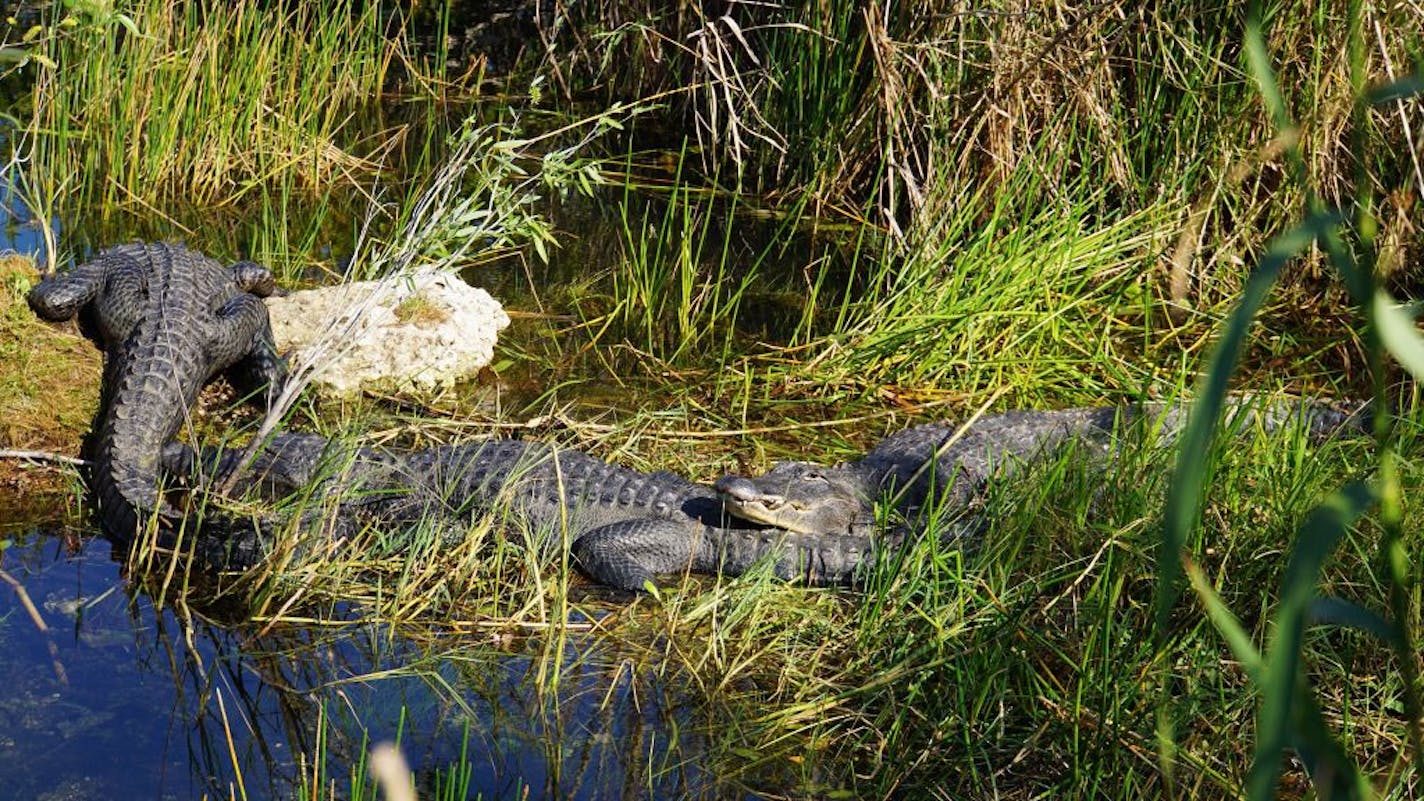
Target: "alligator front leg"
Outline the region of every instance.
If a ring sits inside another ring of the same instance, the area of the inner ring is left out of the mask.
[[[813,586],[845,585],[851,583],[863,567],[874,558],[876,551],[875,540],[869,536],[802,533],[773,528],[753,529],[706,527],[697,562],[704,571],[739,576],[759,564],[769,562],[775,575],[787,581],[800,581]]]
[[[255,309],[248,309],[249,304],[244,300],[242,313],[260,315],[260,321],[248,351],[224,373],[241,397],[252,399],[263,398],[265,409],[270,409],[287,374],[286,363],[278,354],[264,305],[259,314]],[[283,294],[270,270],[261,264],[251,261],[239,261],[227,268],[234,284],[241,291],[260,298]],[[219,311],[220,315],[232,315],[239,310],[230,307]]]
[[[738,576],[768,560],[778,578],[815,585],[849,584],[864,564],[874,556],[873,540],[862,536],[801,534],[780,529],[723,529],[695,522],[650,518],[607,524],[583,534],[571,546],[570,551],[581,570],[600,583],[628,590],[641,590],[658,575],[689,572]]]
[[[630,591],[644,591],[657,575],[689,570],[693,566],[698,524],[651,517],[604,525],[582,534],[570,545],[570,553],[578,567],[592,579],[607,586]]]
[[[268,268],[256,262],[244,260],[232,264],[228,269],[233,279],[234,284],[242,291],[264,298],[277,294],[283,294],[282,290],[276,284],[275,277]]]
[[[224,367],[226,375],[242,397],[262,398],[264,409],[270,409],[286,377],[286,363],[278,354],[271,330],[269,317],[265,304],[254,294],[240,294],[232,297],[217,311],[218,329],[209,353],[210,363]]]
[[[84,306],[92,301],[103,287],[107,271],[106,266],[100,262],[91,262],[80,266],[68,272],[47,277],[29,291],[26,300],[33,312],[42,319],[53,322],[67,321],[74,318]]]
[[[39,318],[52,322],[61,322],[78,318],[82,332],[101,350],[108,351],[122,342],[130,333],[144,312],[148,291],[149,271],[128,253],[117,253],[112,257],[83,264],[65,273],[44,279],[27,294],[27,303]]]

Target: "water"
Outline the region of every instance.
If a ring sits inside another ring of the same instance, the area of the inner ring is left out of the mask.
[[[697,701],[680,696],[593,635],[570,643],[552,656],[539,638],[512,638],[505,632],[451,635],[422,647],[382,626],[263,628],[254,622],[225,627],[195,610],[164,608],[126,582],[103,539],[85,539],[73,550],[60,538],[35,529],[21,534],[4,552],[1,568],[22,587],[49,631],[43,632],[8,586],[0,614],[0,799],[174,798],[225,797],[240,784],[249,798],[293,798],[305,776],[345,797],[351,771],[367,742],[399,739],[421,786],[430,795],[464,765],[470,771],[469,797],[699,797],[724,795],[702,762]],[[557,690],[538,686],[540,662],[561,672]],[[425,655],[461,638],[457,654],[437,661]],[[325,754],[324,767],[311,764],[316,754]]]
[[[48,257],[45,238],[38,221],[23,202],[10,181],[0,173],[0,252],[15,252],[32,256],[37,264],[43,265]],[[55,236],[59,236],[60,226],[57,220],[52,223],[52,229]],[[6,136],[0,132],[0,147],[9,147]]]

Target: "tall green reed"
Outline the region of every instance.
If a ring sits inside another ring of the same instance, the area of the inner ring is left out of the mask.
[[[375,105],[390,76],[391,65],[405,44],[400,38],[388,39],[378,6],[344,1],[320,6],[302,3],[183,4],[160,0],[134,0],[46,42],[45,64],[35,65],[30,133],[34,137],[33,178],[50,195],[67,186],[82,207],[100,212],[115,207],[137,207],[156,213],[172,198],[210,206],[236,203],[262,185],[286,181],[309,195],[367,182],[394,141],[387,136],[358,142],[353,121]]]
[[[1152,373],[1134,365],[1162,345],[1140,329],[1152,319],[1141,310],[1154,291],[1152,275],[1142,269],[1144,253],[1161,243],[1163,223],[1172,213],[1161,206],[1104,223],[1082,208],[1044,213],[1026,222],[1015,218],[1007,204],[970,199],[959,205],[954,215],[935,220],[935,231],[915,235],[920,245],[907,253],[889,242],[878,256],[861,256],[849,300],[832,328],[812,344],[817,356],[802,369],[831,383],[865,389],[886,386],[952,389],[967,401],[1008,389],[1013,403],[1021,404],[1045,397],[1078,399],[1087,404],[1113,391],[1135,391],[1151,383]]]
[[[1286,150],[1288,173],[1305,201],[1305,221],[1276,239],[1254,270],[1235,311],[1230,315],[1204,375],[1174,475],[1165,510],[1155,613],[1159,648],[1169,654],[1174,642],[1170,621],[1182,575],[1188,576],[1216,628],[1243,666],[1261,699],[1256,721],[1254,756],[1245,787],[1248,798],[1262,800],[1275,797],[1283,751],[1293,751],[1305,764],[1321,797],[1373,798],[1371,783],[1331,730],[1305,667],[1311,655],[1304,636],[1311,625],[1350,627],[1380,639],[1395,651],[1396,670],[1400,671],[1412,770],[1416,776],[1424,772],[1419,726],[1421,712],[1418,662],[1413,643],[1419,621],[1413,599],[1418,567],[1409,558],[1402,526],[1402,491],[1392,428],[1392,399],[1386,365],[1390,356],[1417,380],[1424,376],[1424,342],[1410,314],[1380,285],[1375,240],[1378,228],[1370,152],[1374,106],[1403,102],[1424,89],[1424,70],[1372,90],[1366,86],[1364,8],[1354,1],[1347,8],[1349,82],[1356,98],[1351,116],[1353,157],[1356,169],[1352,198],[1339,209],[1329,209],[1316,190],[1289,107],[1280,89],[1268,44],[1269,25],[1262,4],[1253,4],[1245,27],[1246,61],[1278,134],[1290,143]],[[1344,484],[1312,511],[1298,531],[1276,600],[1265,649],[1260,650],[1190,555],[1205,496],[1211,442],[1215,435],[1224,397],[1252,323],[1286,263],[1311,247],[1319,247],[1349,290],[1358,308],[1372,382],[1376,459],[1372,475]],[[1354,524],[1376,506],[1380,531],[1377,556],[1387,578],[1386,614],[1347,599],[1319,593],[1322,569]],[[1164,771],[1171,775],[1170,703],[1164,702],[1162,717]]]

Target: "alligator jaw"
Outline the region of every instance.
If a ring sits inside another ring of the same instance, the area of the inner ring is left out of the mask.
[[[783,527],[790,531],[801,533],[815,533],[796,526],[800,519],[795,515],[784,515],[785,499],[780,496],[763,492],[752,480],[736,475],[728,474],[715,481],[714,487],[720,495],[724,506],[734,516],[751,522]]]
[[[820,535],[840,535],[863,534],[874,526],[874,508],[864,482],[854,470],[841,467],[828,467],[807,462],[781,462],[761,476],[750,478],[728,474],[716,481],[714,487],[719,493],[725,511],[735,517],[801,534]]]

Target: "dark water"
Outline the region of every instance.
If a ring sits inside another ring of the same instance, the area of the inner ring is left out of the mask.
[[[265,633],[259,624],[217,625],[190,611],[162,608],[123,579],[103,539],[90,539],[71,552],[59,538],[30,530],[5,549],[0,567],[21,586],[49,630],[43,633],[9,585],[3,588],[0,617],[0,799],[180,798],[225,797],[240,785],[249,798],[292,798],[305,777],[346,797],[350,774],[367,742],[400,739],[426,797],[468,769],[470,798],[555,797],[583,798],[719,796],[738,793],[711,780],[703,760],[696,702],[679,698],[591,635],[559,646],[503,634],[461,634],[458,651],[446,652],[456,634],[423,648],[382,626],[279,628]],[[540,667],[561,673],[554,689],[539,684]],[[424,654],[437,646],[446,657],[432,660]],[[323,753],[321,768],[310,760]]]

